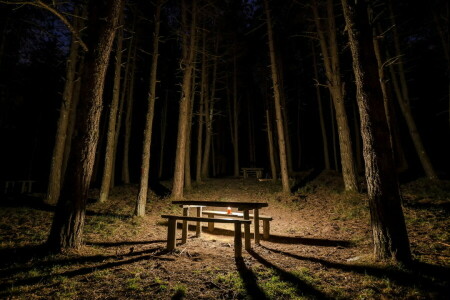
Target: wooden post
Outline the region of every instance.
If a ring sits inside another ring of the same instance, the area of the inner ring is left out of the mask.
[[[182,244],[186,243],[187,241],[187,236],[188,222],[185,220],[183,220],[182,227]],[[189,207],[183,207],[183,216],[188,216],[189,214]]]
[[[263,238],[266,240],[268,240],[270,236],[270,224],[269,220],[263,220]]]
[[[200,237],[201,235],[201,222],[198,221],[196,225],[196,237]],[[202,207],[197,207],[197,217],[201,217],[202,215]]]
[[[235,257],[238,258],[242,256],[242,240],[241,227],[241,223],[237,222],[234,227],[235,227],[234,248],[235,246]]]
[[[244,223],[244,232],[245,244],[245,248],[246,250],[250,250],[251,249],[250,236],[250,224],[246,223],[245,225]],[[244,220],[249,220],[249,210],[247,209],[246,208],[243,212],[244,216]]]
[[[176,239],[176,219],[174,218],[169,218],[168,222],[168,226],[167,245],[167,250],[170,251],[174,250],[175,249]]]
[[[208,230],[209,232],[213,232],[214,230],[214,224],[213,222],[209,222],[208,225]],[[214,214],[207,214],[208,218],[214,218]]]
[[[259,209],[255,208],[257,209],[254,209],[254,234],[255,244],[260,244],[260,240],[259,225]]]

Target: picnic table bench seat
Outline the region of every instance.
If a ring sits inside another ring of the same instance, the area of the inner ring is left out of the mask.
[[[242,257],[242,231],[241,224],[249,224],[252,222],[249,220],[238,219],[220,218],[216,218],[194,217],[189,216],[167,215],[161,215],[162,218],[167,218],[168,220],[167,250],[171,251],[175,249],[176,241],[176,224],[177,220],[188,221],[205,222],[226,223],[230,223],[234,224],[235,229],[234,231],[235,257]]]
[[[236,212],[232,212],[231,215],[224,211],[203,210],[202,213],[208,216],[208,218],[214,218],[214,216],[235,217],[243,218],[244,217],[243,213]],[[263,238],[267,240],[270,236],[270,223],[268,223],[274,219],[270,216],[263,215],[259,215],[259,219],[263,221]],[[214,229],[214,224],[215,223],[212,222],[208,223],[208,231],[212,232]],[[250,219],[254,219],[254,215],[253,214],[249,214]]]

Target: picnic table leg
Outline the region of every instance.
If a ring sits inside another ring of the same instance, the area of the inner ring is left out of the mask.
[[[265,240],[268,240],[270,237],[270,224],[268,220],[264,220],[263,223],[263,236]]]
[[[185,220],[183,220],[182,227],[182,244],[186,243],[187,241],[187,236],[188,222]],[[188,216],[189,214],[189,208],[187,207],[183,207],[183,216]]]
[[[213,232],[214,230],[214,224],[213,222],[209,222],[208,225],[208,230],[209,232]],[[208,218],[214,218],[214,214],[207,214]]]
[[[254,209],[254,236],[255,244],[260,244],[260,240],[259,225],[259,209]]]
[[[245,244],[245,248],[246,250],[250,250],[251,249],[250,236],[250,224],[244,224],[244,232]],[[249,220],[249,209],[248,211],[247,209],[243,211],[244,218],[245,220]]]
[[[200,237],[201,235],[201,222],[197,222],[196,227],[196,237]],[[202,215],[202,207],[197,207],[197,217],[201,217]]]
[[[235,257],[237,258],[242,257],[242,238],[241,227],[241,223],[235,223],[235,235],[234,239],[235,249]]]
[[[167,245],[167,250],[170,251],[174,250],[175,249],[176,239],[176,219],[174,218],[169,218],[168,222],[168,226]]]

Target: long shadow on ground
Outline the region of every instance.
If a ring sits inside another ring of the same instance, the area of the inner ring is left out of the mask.
[[[261,300],[268,299],[268,298],[262,289],[258,286],[257,281],[256,275],[253,273],[251,269],[247,267],[242,257],[240,257],[235,259],[237,268],[240,276],[244,284],[244,286],[247,292],[251,299],[263,299]]]
[[[248,253],[252,256],[258,261],[265,266],[275,271],[282,280],[289,282],[296,286],[297,290],[297,293],[300,297],[309,296],[313,297],[315,299],[332,299],[325,294],[311,285],[305,282],[296,276],[289,272],[277,266],[270,262],[259,254],[252,250],[249,250]]]
[[[339,263],[325,260],[319,258],[302,256],[295,254],[267,247],[261,245],[261,247],[267,250],[286,256],[299,260],[308,261],[319,263],[328,268],[332,268],[350,272],[374,276],[380,278],[387,278],[399,285],[410,287],[413,286],[432,293],[438,293],[441,295],[450,295],[450,268],[419,262],[414,262],[410,265],[404,268],[389,266],[391,267],[380,267],[369,265],[359,265]]]
[[[5,282],[4,278],[8,275],[9,278],[12,274],[1,274],[2,282],[0,285],[0,297],[7,294],[11,297],[11,292],[6,292],[8,288],[21,286],[32,285],[44,282],[50,282],[52,278],[59,276],[69,277],[69,278],[81,275],[86,275],[99,270],[103,270],[120,266],[130,264],[144,260],[154,259],[161,260],[175,260],[171,258],[158,257],[168,252],[161,247],[156,247],[154,248],[119,256],[104,256],[100,255],[91,257],[78,257],[74,259],[68,259],[47,261],[43,261],[38,263],[34,263],[32,267],[28,268],[16,268],[13,273],[16,274],[31,269],[40,268],[45,269],[45,266],[75,264],[90,263],[101,262],[101,264],[93,266],[91,265],[83,267],[77,269],[55,274],[42,275],[23,279],[16,280],[12,283]],[[105,260],[110,260],[109,262],[105,262]]]

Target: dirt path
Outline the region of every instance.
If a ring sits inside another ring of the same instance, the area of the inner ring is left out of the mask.
[[[34,209],[20,211],[20,216],[11,217],[18,208],[7,208],[1,218],[9,215],[8,224],[16,224],[7,230],[4,223],[0,230],[7,235],[2,240],[2,255],[12,255],[12,261],[2,260],[0,298],[139,299],[241,299],[245,298],[264,299],[327,299],[387,299],[391,298],[428,299],[445,299],[448,295],[450,250],[445,245],[448,241],[448,210],[406,206],[405,211],[414,256],[417,262],[410,268],[393,266],[374,261],[371,254],[370,232],[365,195],[343,193],[339,175],[327,174],[320,176],[300,189],[294,196],[279,195],[279,186],[270,182],[260,182],[253,179],[232,179],[210,180],[195,187],[186,197],[193,200],[268,201],[269,207],[262,209],[261,214],[272,216],[270,240],[262,240],[260,245],[252,245],[252,252],[244,251],[242,260],[235,260],[233,254],[233,229],[227,225],[217,224],[214,233],[208,233],[204,224],[202,236],[196,239],[194,225],[190,227],[188,242],[169,254],[165,249],[167,222],[159,216],[164,213],[181,213],[180,208],[170,204],[170,199],[162,199],[151,193],[146,218],[129,218],[136,192],[136,186],[118,187],[107,204],[89,203],[85,236],[87,244],[81,251],[54,256],[41,255],[30,250],[45,239],[52,213]],[[450,203],[450,199],[443,197],[423,197],[416,192],[404,194],[409,202]],[[20,236],[12,231],[25,228],[34,234]],[[439,243],[430,244],[431,239],[439,239]],[[31,217],[36,221],[29,225]],[[94,190],[91,197],[97,197]],[[178,239],[182,235],[178,229]]]

